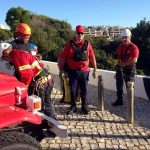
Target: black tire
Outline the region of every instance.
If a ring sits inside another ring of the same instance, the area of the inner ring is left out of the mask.
[[[39,143],[32,137],[27,134],[21,132],[11,131],[9,132],[1,132],[0,135],[0,150],[42,150],[42,149]]]

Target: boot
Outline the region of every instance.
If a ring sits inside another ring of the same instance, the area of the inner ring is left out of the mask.
[[[124,105],[123,104],[123,100],[117,100],[113,103],[111,104],[114,106]]]
[[[75,105],[71,105],[68,111],[67,110],[67,115],[68,115],[72,113],[77,112],[77,107]]]
[[[63,98],[58,102],[60,103],[64,103],[64,98]]]
[[[81,110],[82,110],[84,114],[88,114],[89,112],[88,106],[89,105],[85,104],[83,106],[82,104]]]

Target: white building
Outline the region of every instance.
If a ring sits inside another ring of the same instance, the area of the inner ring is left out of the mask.
[[[1,24],[0,23],[0,28],[3,29],[5,29],[10,30],[9,26]]]

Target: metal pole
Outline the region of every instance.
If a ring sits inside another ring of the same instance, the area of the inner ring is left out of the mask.
[[[98,109],[99,111],[103,111],[104,109],[104,91],[103,84],[103,80],[101,75],[99,75],[98,78]]]
[[[128,82],[127,85],[127,119],[130,124],[134,124],[134,82]]]

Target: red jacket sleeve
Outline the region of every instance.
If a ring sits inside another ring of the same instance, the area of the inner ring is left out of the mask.
[[[13,51],[11,56],[12,60],[13,65],[14,63],[15,68],[18,72],[20,76],[20,81],[27,85],[30,84],[31,81],[34,75],[34,73],[32,69],[30,63],[31,65],[30,61],[31,61],[30,55],[32,55],[24,51],[18,50],[20,51],[15,50],[17,51]]]
[[[90,61],[94,59],[95,57],[95,56],[92,46],[90,42],[88,42],[89,57]]]

